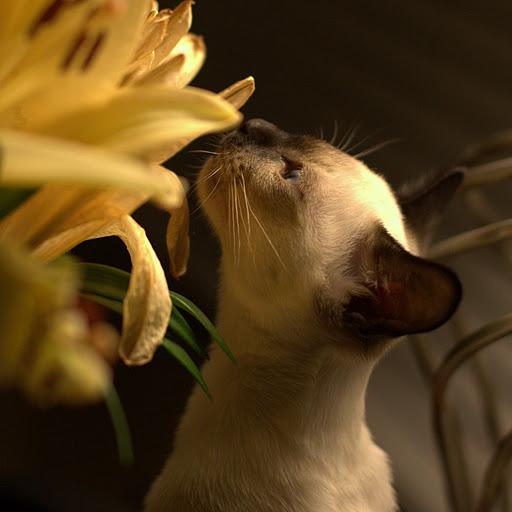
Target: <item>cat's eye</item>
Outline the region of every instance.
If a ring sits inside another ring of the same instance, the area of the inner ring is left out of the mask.
[[[286,158],[283,158],[283,167],[281,175],[284,179],[293,183],[300,181],[303,172],[302,165],[296,162],[294,162]]]

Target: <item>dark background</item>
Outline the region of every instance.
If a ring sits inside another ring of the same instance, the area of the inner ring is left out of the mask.
[[[338,124],[340,136],[356,126],[353,153],[390,139],[401,139],[364,160],[373,168],[385,174],[394,184],[450,165],[467,145],[512,125],[512,6],[509,2],[396,1],[282,1],[197,0],[193,31],[205,35],[209,56],[194,85],[217,91],[250,74],[256,77],[257,91],[243,111],[247,118],[263,117],[290,131],[318,134],[321,129],[328,139]],[[118,365],[115,383],[126,409],[134,441],[136,463],[129,470],[119,466],[111,424],[104,406],[36,411],[16,394],[0,394],[0,477],[3,494],[40,504],[44,511],[95,511],[138,510],[144,495],[171,448],[173,432],[192,385],[191,377],[165,353],[159,351],[150,366],[131,369]],[[383,361],[369,389],[368,419],[379,443],[390,453],[395,471],[397,490],[405,510],[426,511],[446,509],[430,431],[428,394],[405,344]],[[200,213],[192,221],[192,254],[188,275],[172,287],[188,295],[213,318],[215,309],[217,246]],[[491,272],[487,253],[482,253],[479,260],[458,263],[458,269],[466,285],[471,326],[511,305],[500,298],[506,297],[511,282]],[[88,260],[130,267],[122,245],[112,240],[84,244],[77,253]],[[166,221],[164,213],[145,206],[137,215],[165,262],[164,236]],[[478,439],[481,427],[470,411],[475,408],[469,397],[467,407],[470,427],[465,435],[475,459],[475,483],[483,461],[489,456],[489,447]],[[192,178],[202,159],[186,150],[171,161],[169,166],[179,173]],[[462,204],[454,203],[440,232],[445,235],[470,224]],[[496,353],[490,364],[498,363],[494,371],[508,372],[502,353]],[[19,505],[4,501],[4,510],[18,510]],[[205,148],[205,140],[194,142],[193,148]],[[487,299],[482,300],[483,288],[490,290]],[[177,2],[160,2],[162,8]],[[503,413],[510,421],[509,408]]]

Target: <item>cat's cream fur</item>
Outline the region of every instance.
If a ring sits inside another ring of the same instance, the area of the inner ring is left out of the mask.
[[[202,371],[214,398],[211,402],[196,385],[176,435],[175,448],[146,499],[146,512],[390,512],[397,509],[388,457],[373,441],[365,421],[365,395],[368,379],[376,362],[389,343],[377,343],[375,347],[363,349],[353,334],[325,321],[318,305],[335,290],[337,300],[344,302],[360,287],[352,269],[357,246],[379,224],[405,249],[415,252],[415,241],[407,232],[396,197],[384,179],[360,162],[324,142],[307,138],[288,138],[271,143],[236,134],[227,137],[219,152],[208,161],[199,177],[199,193],[206,212],[222,244],[221,278],[217,327],[237,358],[235,367],[216,345]],[[283,173],[297,165],[302,168],[299,184],[283,179]],[[270,130],[272,135],[286,137],[273,126],[253,121],[253,127]]]

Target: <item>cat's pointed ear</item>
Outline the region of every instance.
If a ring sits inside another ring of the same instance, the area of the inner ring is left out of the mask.
[[[352,295],[348,303],[344,306],[342,314],[344,326],[355,330],[364,337],[385,337],[390,338],[433,330],[448,320],[456,310],[461,298],[461,285],[454,272],[442,265],[413,255],[406,251],[383,227],[379,227],[368,240],[362,241],[354,261],[354,275],[361,290]]]
[[[413,187],[405,187],[397,192],[398,201],[402,210],[407,228],[414,237],[422,254],[429,244],[445,208],[456,191],[462,183],[465,175],[465,168],[455,168],[431,181],[422,183]]]

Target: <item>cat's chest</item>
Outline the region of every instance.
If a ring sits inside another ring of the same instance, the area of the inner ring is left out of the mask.
[[[359,447],[351,447],[358,453],[347,460],[347,451],[333,446],[329,453],[322,453],[324,448],[319,449],[317,454],[306,456],[299,454],[296,460],[280,461],[281,468],[272,468],[272,463],[267,466],[269,474],[285,476],[280,481],[289,483],[280,489],[279,496],[289,498],[282,508],[270,508],[272,512],[361,512],[393,512],[397,510],[395,495],[392,483],[392,477],[387,455],[373,443],[365,426],[364,439]],[[295,508],[291,506],[295,502]]]

